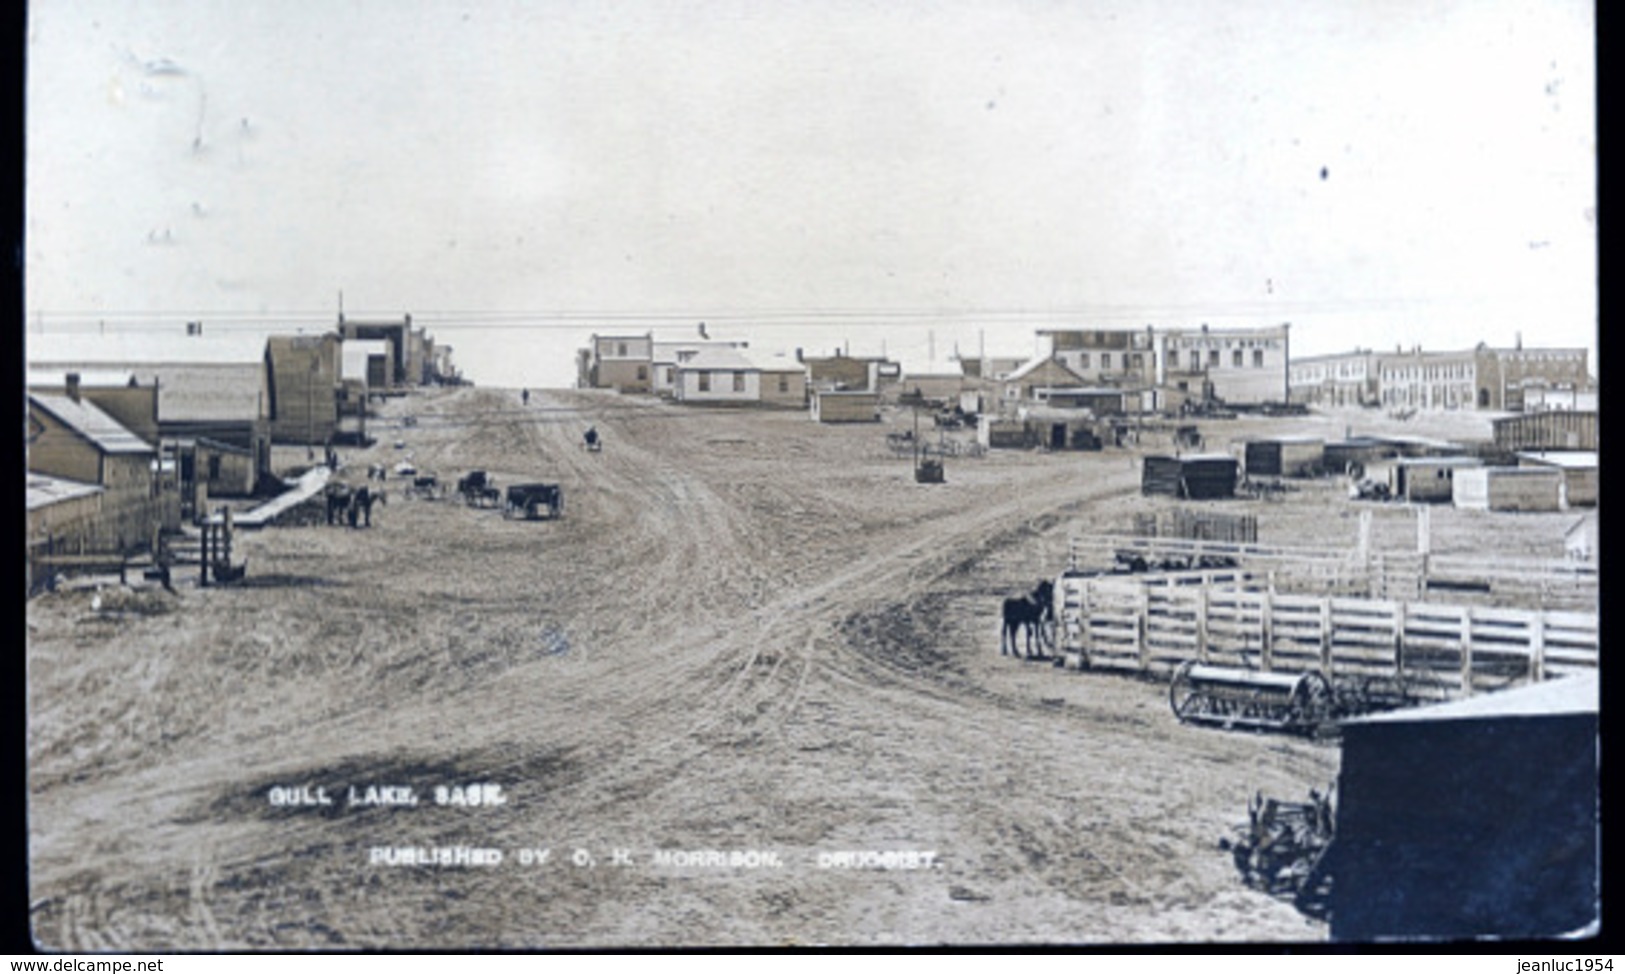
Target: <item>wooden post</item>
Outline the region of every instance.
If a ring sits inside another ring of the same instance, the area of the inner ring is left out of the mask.
[[[1472,676],[1472,607],[1463,605],[1461,609],[1461,628],[1459,641],[1461,658],[1460,665],[1460,677],[1461,689],[1464,696],[1472,695],[1474,691]]]
[[[202,527],[202,533],[200,545],[200,556],[199,560],[200,570],[199,587],[208,587],[208,568],[210,560],[210,549],[213,527],[209,522],[205,511]]]
[[[1261,634],[1261,668],[1267,672],[1273,669],[1273,573],[1271,573],[1269,585],[1260,596]]]
[[[1545,636],[1544,631],[1545,627],[1544,610],[1533,613],[1530,625],[1530,682],[1539,682],[1545,679],[1544,666]]]
[[[1082,580],[1079,599],[1080,610],[1080,631],[1079,638],[1081,649],[1079,664],[1080,671],[1086,667],[1092,657],[1092,638],[1089,624],[1090,608],[1090,594],[1091,588],[1087,580]]]
[[[1204,575],[1198,591],[1195,603],[1195,632],[1198,658],[1204,663],[1208,662],[1207,620],[1209,605],[1211,575]]]
[[[1330,596],[1320,600],[1321,648],[1321,667],[1323,675],[1330,681],[1333,675],[1333,627]]]
[[[1136,626],[1136,640],[1141,673],[1149,671],[1148,621],[1149,609],[1149,589],[1141,585],[1137,599]]]
[[[1403,676],[1404,645],[1408,602],[1398,599],[1395,603],[1393,633],[1394,671],[1396,676]]]

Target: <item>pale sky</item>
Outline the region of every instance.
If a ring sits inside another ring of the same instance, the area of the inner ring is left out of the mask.
[[[679,325],[717,315],[747,330],[753,314],[777,316],[756,347],[802,342],[792,323],[840,312],[873,331],[890,313],[911,314],[913,337],[937,313],[941,336],[976,325],[1025,350],[1035,326],[1293,322],[1296,354],[1395,344],[1459,347],[1477,342],[1592,346],[1597,328],[1593,7],[1577,0],[1360,0],[824,2],[278,0],[253,4],[190,0],[34,0],[29,35],[27,299],[31,328],[98,320],[178,329],[188,317],[331,317],[340,289],[351,314],[415,314],[481,382],[472,358],[511,368],[515,344],[568,372],[578,329],[610,330],[594,314],[647,314]]]

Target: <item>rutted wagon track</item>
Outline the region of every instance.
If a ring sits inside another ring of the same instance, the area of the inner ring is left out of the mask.
[[[120,651],[147,661],[160,762],[123,749],[68,751],[49,742],[93,731],[60,706],[36,707],[39,755],[51,757],[34,792],[36,927],[43,941],[66,947],[1048,942],[1293,937],[1324,934],[1291,910],[1235,885],[1226,861],[1209,847],[1253,788],[1324,779],[1331,756],[1304,745],[1195,732],[1166,720],[1158,690],[1131,682],[998,658],[994,612],[999,598],[1054,572],[1064,551],[1065,522],[1100,505],[1129,505],[1133,478],[1122,462],[1026,456],[951,463],[948,485],[912,485],[904,465],[874,456],[875,428],[820,429],[800,415],[690,411],[595,393],[542,393],[527,410],[513,394],[466,388],[390,405],[417,426],[390,428],[352,467],[390,458],[397,430],[423,467],[451,480],[472,467],[564,485],[566,516],[555,522],[509,521],[453,501],[390,501],[370,531],[288,529],[254,537],[252,555],[265,570],[325,575],[341,587],[188,592],[184,614],[126,625]],[[777,849],[790,861],[782,871],[673,872],[506,868],[481,872],[368,867],[364,851],[374,844]],[[259,804],[269,782],[326,779],[424,784],[441,777],[500,780],[514,797],[510,807],[482,815],[431,809],[267,816]],[[72,641],[88,638],[68,603],[42,607],[31,660],[78,652],[32,687],[45,704],[91,691],[112,721],[138,704]],[[877,873],[816,868],[822,849],[937,849],[942,867],[928,873]],[[601,454],[581,449],[580,434],[590,422],[605,436]]]

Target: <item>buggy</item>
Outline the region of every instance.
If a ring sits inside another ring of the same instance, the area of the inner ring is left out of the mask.
[[[563,508],[562,488],[559,484],[537,483],[510,485],[507,489],[503,515],[509,518],[522,517],[528,520],[556,519],[562,516]]]

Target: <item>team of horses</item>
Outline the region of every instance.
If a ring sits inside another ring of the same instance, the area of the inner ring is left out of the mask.
[[[330,526],[347,524],[351,528],[371,526],[371,513],[373,505],[386,503],[385,490],[367,485],[355,487],[342,483],[330,483],[325,487],[326,523]]]

